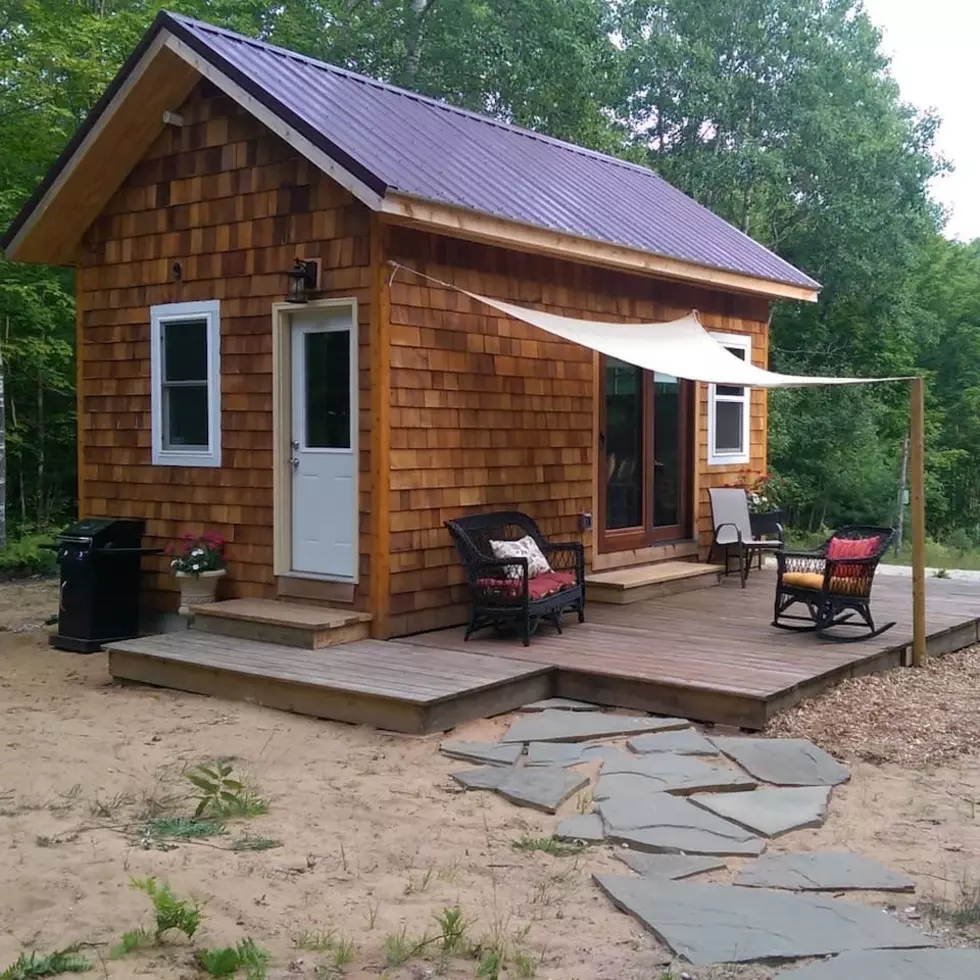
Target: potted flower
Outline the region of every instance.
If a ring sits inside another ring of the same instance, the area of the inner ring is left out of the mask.
[[[776,489],[775,480],[771,475],[767,475],[746,488],[751,525],[754,536],[773,535],[781,541],[783,537],[782,518],[782,511],[776,504]]]
[[[225,540],[213,531],[200,534],[187,532],[182,535],[182,544],[170,563],[180,588],[180,601],[179,614],[186,617],[191,615],[190,606],[214,602],[218,581],[226,572],[223,555]]]

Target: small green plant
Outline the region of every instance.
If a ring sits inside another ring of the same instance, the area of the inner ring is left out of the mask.
[[[132,794],[124,793],[118,793],[104,800],[96,796],[89,808],[90,814],[94,817],[105,819],[111,818],[119,810],[135,804],[136,800]]]
[[[503,956],[499,950],[491,950],[484,954],[477,967],[476,976],[482,980],[498,980],[503,964]]]
[[[162,944],[167,933],[173,931],[182,932],[188,939],[193,938],[202,920],[202,907],[192,900],[177,899],[166,883],[161,884],[153,877],[132,880],[132,887],[145,893],[154,905],[155,927],[154,932],[141,928],[123,933],[119,943],[110,952],[111,958],[120,958],[140,948]]]
[[[446,955],[451,955],[460,951],[463,947],[469,924],[464,918],[460,905],[444,908],[440,914],[434,916],[440,930],[441,952]]]
[[[403,925],[399,932],[386,936],[385,945],[386,967],[396,967],[402,965],[412,958],[420,955],[433,941],[431,937],[424,935],[417,939],[410,938],[407,933],[407,928]]]
[[[333,949],[336,939],[334,931],[330,930],[317,929],[304,931],[294,937],[293,942],[296,948],[308,951],[329,951]]]
[[[74,945],[48,954],[29,953],[21,953],[16,961],[0,973],[0,980],[32,980],[36,978],[52,977],[64,973],[78,973],[87,972],[92,969],[92,964],[83,956],[79,954],[80,945]]]
[[[951,578],[950,574],[948,570],[944,568],[939,568],[935,573],[935,577],[939,579],[947,579]]]
[[[579,841],[561,841],[554,837],[533,838],[525,834],[518,840],[512,841],[512,848],[523,853],[529,853],[539,851],[558,857],[579,855],[585,849],[585,845]]]
[[[373,931],[375,927],[380,908],[380,903],[377,899],[372,902],[368,902],[366,917],[368,930]]]
[[[577,809],[578,813],[584,815],[592,812],[594,805],[594,794],[591,792],[586,792],[579,795],[577,799]]]
[[[410,895],[416,893],[423,893],[429,888],[434,876],[434,869],[430,867],[424,872],[416,882],[410,875],[404,889],[404,895]]]
[[[196,818],[207,816],[216,819],[224,819],[230,817],[251,817],[265,813],[268,809],[266,802],[242,782],[232,776],[233,768],[229,763],[218,760],[212,766],[202,764],[184,774],[188,780],[199,792],[194,798],[199,802],[194,814]]]
[[[536,976],[539,960],[530,954],[523,952],[517,952],[514,958],[514,965],[518,976],[527,980],[532,980]]]
[[[235,975],[239,970],[243,971],[247,980],[265,980],[270,956],[269,952],[256,944],[251,938],[247,937],[237,943],[235,947],[226,947],[196,952],[196,959],[201,968],[212,977],[226,977]]]
[[[226,835],[227,831],[219,822],[209,819],[179,816],[180,817],[163,817],[151,819],[146,826],[146,835],[158,838],[169,838],[186,840],[207,838]]]
[[[37,534],[26,536],[11,542],[0,551],[0,573],[4,579],[15,578],[22,578],[40,574],[52,574],[56,568],[56,551],[50,548],[45,548],[41,545],[51,542],[51,534]]]
[[[342,936],[337,939],[332,952],[332,965],[339,971],[352,960],[356,950],[356,946],[352,938],[348,936]]]

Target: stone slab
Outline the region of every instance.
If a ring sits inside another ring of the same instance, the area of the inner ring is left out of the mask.
[[[582,762],[593,762],[598,761],[602,763],[608,761],[621,759],[626,753],[621,749],[613,745],[595,744],[585,744],[582,748]]]
[[[467,790],[496,790],[510,773],[510,769],[500,766],[486,766],[475,769],[451,773],[452,778]]]
[[[653,731],[666,731],[690,727],[690,722],[682,719],[670,718],[640,717],[603,713],[575,712],[551,709],[517,718],[500,741],[507,743],[541,741],[558,742],[570,742],[585,741],[595,738],[637,734]]]
[[[650,790],[682,794],[698,792],[738,792],[752,790],[757,786],[756,781],[740,771],[707,763],[692,757],[667,753],[654,753],[645,755],[623,752],[620,757],[604,761],[596,795],[597,800],[617,793],[615,787],[628,784],[638,785],[635,780],[618,779],[624,776],[641,777],[648,782]]]
[[[553,814],[561,804],[578,790],[587,785],[589,781],[587,776],[557,767],[533,767],[503,771],[507,774],[496,787],[498,792],[516,805],[532,807]]]
[[[634,916],[676,954],[699,966],[777,959],[799,959],[861,949],[933,947],[935,943],[878,909],[857,902],[828,898],[811,898],[765,891],[749,891],[729,885],[670,881],[649,878],[596,874],[593,879],[618,907]]]
[[[725,862],[713,857],[664,854],[635,853],[626,849],[619,849],[614,852],[616,857],[637,873],[646,877],[674,880],[678,880],[705,873],[726,868]]]
[[[582,761],[583,747],[578,743],[546,742],[533,742],[528,745],[525,766],[572,766]],[[520,743],[507,743],[504,747],[511,747],[515,744],[520,748]]]
[[[693,805],[685,799],[664,793],[648,793],[634,796],[620,796],[599,803],[597,809],[603,821],[607,839],[645,852],[711,855],[757,856],[765,849],[765,842],[744,829]]]
[[[879,950],[844,953],[830,960],[779,973],[774,980],[976,980],[980,975],[980,949]]]
[[[667,752],[682,755],[707,756],[715,756],[720,753],[716,746],[697,730],[690,729],[642,735],[628,740],[627,745],[633,751],[640,754]]]
[[[837,891],[854,890],[911,892],[915,890],[915,882],[910,877],[890,869],[864,856],[845,852],[813,852],[809,853],[770,855],[744,867],[733,883],[740,886],[809,891]]]
[[[463,760],[500,765],[513,765],[521,755],[521,746],[508,744],[468,742],[444,742],[439,747],[441,752],[449,757]]]
[[[561,821],[557,826],[554,836],[561,840],[576,840],[588,843],[601,843],[605,838],[605,834],[601,819],[597,813],[589,813],[572,816]]]
[[[772,838],[797,829],[818,827],[822,826],[826,818],[831,788],[825,786],[761,789],[748,793],[716,794],[696,794],[690,797],[692,803],[761,835]]]
[[[596,712],[601,710],[601,706],[585,702],[558,697],[553,697],[530,703],[519,708],[518,711],[524,713],[533,713],[548,710],[559,710],[581,712]]]
[[[781,786],[832,786],[849,780],[849,769],[807,739],[772,739],[745,737],[718,737],[710,739],[724,754],[735,761],[759,780]]]

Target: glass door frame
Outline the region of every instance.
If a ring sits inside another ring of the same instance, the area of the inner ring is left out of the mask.
[[[642,368],[642,415],[644,430],[642,437],[642,524],[634,527],[610,529],[606,528],[607,510],[608,459],[606,453],[607,403],[606,381],[607,375],[607,359],[605,355],[598,355],[598,430],[597,437],[598,481],[596,528],[597,551],[602,554],[636,550],[666,542],[689,539],[692,531],[695,444],[694,418],[696,383],[680,379],[680,414],[678,430],[678,463],[680,474],[680,503],[678,524],[654,527],[654,487],[655,465],[653,437],[654,431],[654,372]]]

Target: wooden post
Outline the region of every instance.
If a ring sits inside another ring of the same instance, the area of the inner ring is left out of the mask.
[[[923,377],[916,377],[910,381],[910,406],[911,426],[910,435],[911,503],[910,518],[912,542],[913,628],[913,664],[918,667],[925,664],[926,648],[925,546],[925,487],[924,440],[925,418]]]

